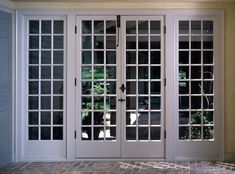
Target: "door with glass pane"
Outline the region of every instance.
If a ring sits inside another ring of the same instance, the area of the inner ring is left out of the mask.
[[[116,16],[110,17],[107,16],[85,17],[80,16],[78,20],[77,53],[77,74],[78,78],[77,107],[76,127],[78,132],[76,143],[76,155],[78,158],[89,157],[164,157],[164,93],[164,85],[163,38],[163,17],[150,16],[146,17],[141,16],[129,17],[121,16],[120,28]]]

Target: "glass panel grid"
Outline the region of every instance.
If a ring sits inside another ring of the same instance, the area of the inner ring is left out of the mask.
[[[81,73],[82,75],[80,83],[81,83],[81,96],[82,100],[81,109],[81,141],[116,141],[116,100],[117,102],[116,93],[116,82],[117,78],[116,71],[116,20],[81,20],[81,36],[82,40],[81,51],[80,53],[82,58],[81,63]]]
[[[179,115],[178,119],[179,129],[179,140],[194,141],[210,140],[211,142],[214,138],[214,79],[214,75],[213,71],[214,67],[213,54],[214,54],[213,45],[213,21],[209,21],[197,20],[193,21],[183,20],[179,22],[179,38],[178,59],[179,63],[178,70],[178,93]],[[182,39],[183,37],[189,39]]]
[[[64,118],[64,59],[64,20],[29,20],[29,30],[28,37],[29,41],[28,54],[28,113],[28,140],[63,140]],[[36,46],[30,46],[31,39],[33,36],[39,38],[35,40],[37,41]],[[58,48],[58,42],[60,45]]]
[[[163,86],[162,79],[163,75],[161,51],[161,37],[162,39],[161,23],[160,21],[150,20],[126,20],[126,34],[125,32],[126,43],[125,53],[126,53],[125,59],[126,69],[126,88],[127,86],[126,95],[126,141],[150,141],[161,140],[162,104],[161,105],[162,99],[162,92]]]

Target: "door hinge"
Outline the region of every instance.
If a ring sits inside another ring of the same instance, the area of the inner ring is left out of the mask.
[[[77,79],[75,77],[74,81],[74,85],[77,86]]]
[[[166,26],[164,26],[164,34],[166,34]]]
[[[117,28],[118,28],[122,27],[119,25],[121,25],[120,20],[120,15],[117,15]]]
[[[77,26],[75,26],[75,34],[77,34]]]
[[[166,138],[166,131],[165,129],[164,134],[165,140]]]
[[[74,132],[74,139],[76,139],[76,129]]]
[[[166,86],[166,78],[164,78],[164,86]]]

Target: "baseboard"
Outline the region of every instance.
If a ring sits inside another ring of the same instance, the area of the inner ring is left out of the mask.
[[[225,154],[225,161],[233,161],[234,163],[235,159],[235,152],[228,152],[226,153]]]

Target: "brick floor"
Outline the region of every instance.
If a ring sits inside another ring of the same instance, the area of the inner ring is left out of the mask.
[[[18,163],[13,163],[1,168],[0,169],[0,174],[235,174],[235,163],[218,162],[202,161],[193,161],[171,162],[147,161],[144,162],[140,161],[76,161],[72,162],[40,162]]]

